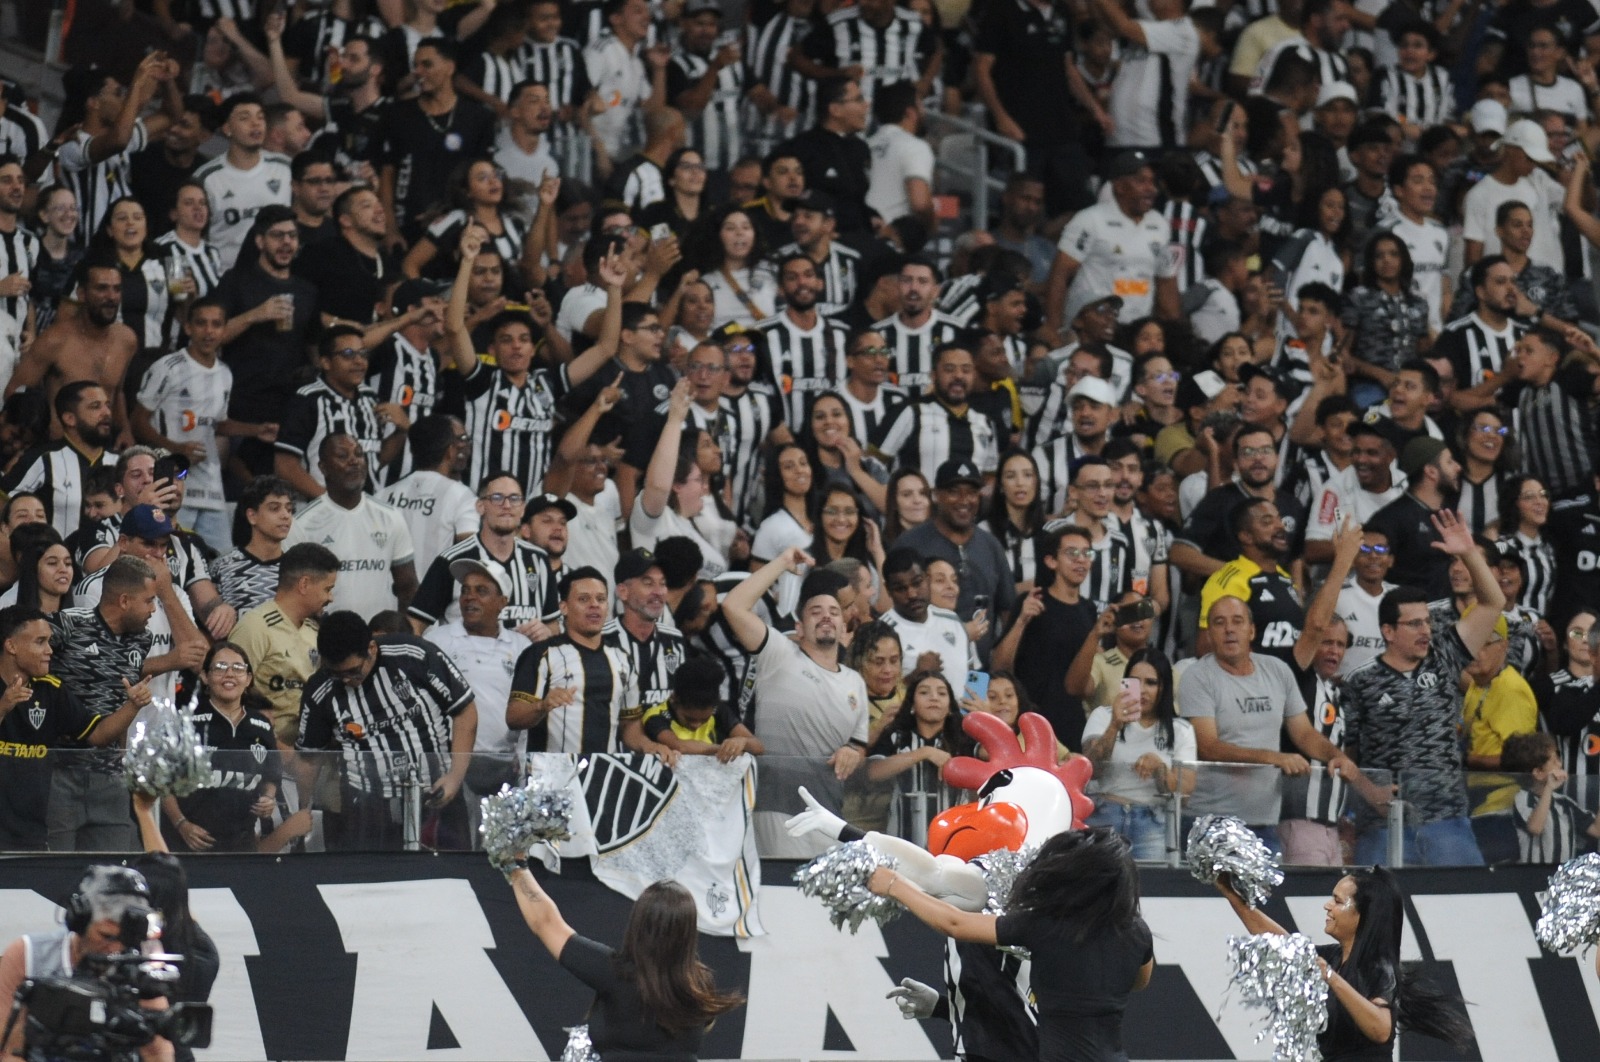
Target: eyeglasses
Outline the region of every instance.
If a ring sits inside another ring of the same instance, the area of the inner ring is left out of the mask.
[[[741,342],[729,346],[727,349],[730,354],[754,354],[756,349],[754,344],[749,342]]]
[[[508,505],[513,506],[520,506],[525,500],[524,495],[519,493],[509,494],[497,492],[480,496],[480,500],[486,501],[493,505],[500,506]]]
[[[1569,638],[1578,638],[1580,639],[1587,638],[1590,632],[1589,629],[1581,628],[1570,628],[1566,631]]]
[[[1359,548],[1359,552],[1363,554],[1383,556],[1391,554],[1391,549],[1388,545],[1368,544],[1362,544]]]
[[[664,332],[664,327],[659,323],[650,323],[652,324],[641,325],[631,330],[655,333],[660,333]]]
[[[700,374],[715,375],[726,371],[726,367],[721,365],[703,363],[699,364],[691,364],[686,368],[690,375]]]
[[[855,508],[826,507],[822,511],[823,515],[827,517],[848,517],[853,518],[859,516],[859,510]]]
[[[1543,489],[1539,489],[1532,491],[1525,490],[1519,493],[1519,500],[1524,500],[1547,499],[1549,495],[1547,490]]]
[[[1168,372],[1161,372],[1153,374],[1147,377],[1147,382],[1152,383],[1175,383],[1181,380],[1181,373],[1174,371]]]
[[[359,348],[342,348],[332,351],[333,356],[354,360],[365,360],[369,357],[366,350]]]
[[[239,662],[214,661],[210,666],[209,670],[214,673],[226,673],[230,672],[247,673],[251,670],[249,663]]]
[[[1061,550],[1061,555],[1069,559],[1089,559],[1093,557],[1095,551],[1091,548],[1068,547]]]
[[[890,348],[886,346],[870,346],[858,348],[851,352],[851,356],[874,357],[886,357],[890,356],[892,352]]]
[[[1241,458],[1248,459],[1265,457],[1273,455],[1276,451],[1274,447],[1268,446],[1260,446],[1258,447],[1247,447],[1243,448],[1238,452]]]
[[[690,172],[705,172],[707,168],[703,163],[684,161],[680,161],[678,165],[675,169],[675,172],[689,171]]]
[[[1427,617],[1396,621],[1396,626],[1418,629],[1427,627],[1430,621]]]
[[[1493,435],[1504,437],[1509,434],[1510,429],[1504,426],[1497,427],[1489,425],[1479,425],[1472,429],[1476,434]]]

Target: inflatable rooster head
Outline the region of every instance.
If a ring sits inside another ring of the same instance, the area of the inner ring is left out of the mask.
[[[988,752],[987,761],[965,756],[951,759],[943,769],[943,779],[953,786],[978,792],[978,801],[947,809],[929,825],[928,850],[935,855],[953,855],[966,861],[1002,848],[1015,851],[1026,845],[1037,845],[1067,829],[1081,829],[1094,806],[1083,790],[1092,775],[1092,765],[1086,757],[1075,757],[1063,764],[1056,764],[1057,741],[1050,723],[1042,716],[1027,712],[1019,718],[1019,728],[1027,743],[1026,751],[1008,726],[995,715],[973,712],[965,717],[962,728]]]

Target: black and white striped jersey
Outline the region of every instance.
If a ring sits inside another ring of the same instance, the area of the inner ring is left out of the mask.
[[[931,381],[934,349],[943,343],[958,340],[961,327],[957,321],[935,310],[929,313],[925,322],[913,328],[899,314],[872,325],[872,330],[883,335],[891,349],[891,373],[893,382],[913,395],[919,394]]]
[[[1064,511],[1067,503],[1071,477],[1070,467],[1072,462],[1087,453],[1081,446],[1076,434],[1069,432],[1033,448],[1031,452],[1038,467],[1040,480],[1039,491],[1047,515]]]
[[[488,94],[504,103],[509,103],[512,89],[526,77],[526,66],[522,51],[519,47],[508,55],[496,55],[484,49],[463,57],[460,74]]]
[[[1543,615],[1547,610],[1552,597],[1557,576],[1555,552],[1551,544],[1542,537],[1530,538],[1519,531],[1512,536],[1517,550],[1523,559],[1526,573],[1522,593],[1516,604]]]
[[[412,422],[434,412],[441,398],[442,388],[439,360],[430,350],[419,350],[397,332],[371,352],[366,383],[376,392],[378,404],[394,403],[402,406]],[[392,463],[384,472],[384,485],[391,485],[411,472],[412,455],[410,447],[406,447],[400,460]]]
[[[237,547],[210,563],[210,572],[221,598],[235,609],[240,616],[273,598],[278,584],[280,558],[269,561],[259,559],[243,547]]]
[[[811,20],[792,16],[781,10],[764,23],[747,27],[744,48],[745,82],[748,87],[764,85],[780,105],[795,110],[796,120],[786,123],[779,121],[776,116],[761,116],[755,123],[753,134],[765,144],[775,144],[812,125],[815,107],[815,83],[791,68],[787,60],[791,51],[801,45],[815,25]]]
[[[860,86],[863,95],[870,103],[878,86],[919,79],[934,51],[933,33],[927,32],[919,15],[904,7],[896,7],[893,19],[881,30],[867,23],[858,7],[845,7],[829,15],[825,25],[809,34],[803,44],[804,52],[823,66],[840,69],[858,65],[864,72]]]
[[[0,493],[8,498],[20,492],[36,494],[45,506],[47,519],[64,538],[78,531],[82,517],[84,481],[90,468],[116,464],[117,454],[106,452],[91,460],[63,439],[25,452],[0,479]]]
[[[1113,511],[1111,517],[1116,523],[1116,527],[1127,540],[1131,547],[1129,588],[1145,596],[1152,595],[1154,566],[1167,564],[1172,533],[1160,522],[1147,516],[1139,508],[1133,507],[1130,520],[1125,521]]]
[[[654,705],[666,701],[671,692],[671,677],[686,658],[685,638],[673,624],[670,614],[664,611],[655,631],[645,640],[636,639],[623,625],[619,617],[613,617],[602,630],[602,639],[606,645],[620,650],[629,656],[636,677],[640,706]]]
[[[878,449],[892,460],[895,468],[916,469],[931,480],[941,465],[951,460],[971,462],[982,474],[993,474],[999,465],[998,434],[993,421],[986,415],[970,407],[958,415],[931,395],[910,403],[897,413],[886,429]]]
[[[765,441],[781,419],[779,398],[768,384],[752,383],[741,395],[721,397],[726,428],[723,447],[724,469],[732,488],[732,509],[738,524],[752,533],[760,518],[756,510],[763,468],[763,448]]]
[[[1482,482],[1471,481],[1464,468],[1460,478],[1460,493],[1456,508],[1459,516],[1474,534],[1481,534],[1488,523],[1498,520],[1500,500],[1500,477],[1498,473],[1492,473]]]
[[[499,234],[491,234],[487,245],[500,255],[506,269],[514,269],[521,258],[526,237],[527,225],[515,216],[504,212],[498,215],[502,230]],[[457,261],[455,253],[461,235],[471,220],[465,210],[452,210],[434,220],[427,228],[428,237],[441,252],[438,260]]]
[[[574,40],[582,49],[610,31],[603,15],[604,0],[571,0],[563,5],[562,35]]]
[[[1513,407],[1523,472],[1537,477],[1555,499],[1593,490],[1595,430],[1590,407],[1595,388],[1594,377],[1582,363],[1572,363],[1558,369],[1555,377],[1541,388],[1525,382],[1513,384],[1507,396]]]
[[[625,162],[613,176],[609,185],[612,196],[626,204],[631,210],[638,212],[665,199],[667,190],[663,171],[655,162],[642,154],[638,154]]]
[[[453,561],[463,559],[491,563],[508,574],[511,584],[509,602],[501,614],[501,624],[509,629],[533,620],[553,620],[559,614],[557,582],[548,554],[531,543],[516,538],[511,561],[503,562],[490,553],[478,534],[445,548],[430,565],[408,610],[409,615],[430,625],[460,619],[457,584],[449,569]]]
[[[134,331],[138,338],[141,352],[166,353],[165,344],[169,328],[175,330],[176,323],[172,315],[173,305],[167,285],[165,265],[163,259],[146,257],[132,269],[122,268],[122,297],[118,318]]]
[[[297,748],[304,750],[342,749],[347,782],[364,793],[386,797],[398,796],[413,770],[424,788],[447,771],[454,719],[474,701],[471,685],[455,664],[433,644],[410,635],[389,635],[377,639],[377,659],[368,677],[354,688],[324,669],[313,676],[304,689]]]
[[[1005,552],[1007,563],[1013,582],[1032,582],[1038,574],[1037,547],[1037,535],[1023,533],[1007,520],[1002,528],[991,524],[985,524],[1000,542]]]
[[[696,114],[685,114],[690,146],[701,153],[707,170],[714,172],[728,172],[743,153],[741,111],[745,88],[744,68],[742,62],[733,62],[717,71],[714,88],[703,109]],[[667,73],[667,96],[675,104],[680,94],[699,83],[712,69],[711,58],[686,51],[680,47],[673,51]]]
[[[208,22],[221,18],[228,18],[240,22],[249,22],[256,19],[258,5],[256,0],[196,0],[201,19]]]
[[[1207,184],[1213,189],[1224,185],[1221,158],[1207,150],[1194,151],[1194,158]],[[1237,165],[1242,174],[1247,177],[1255,177],[1257,169],[1254,161],[1240,154],[1237,158]]]
[[[531,371],[519,387],[503,369],[480,364],[461,383],[465,405],[465,424],[472,441],[471,460],[466,481],[475,484],[492,470],[507,470],[529,491],[538,490],[552,457],[556,404],[570,391],[570,384],[566,365],[554,371],[540,368]]]
[[[175,231],[170,231],[156,238],[155,243],[161,252],[159,257],[168,261],[176,255],[182,255],[197,286],[196,298],[203,298],[212,292],[220,282],[223,271],[220,254],[209,242],[202,241],[198,246],[192,247],[179,239]]]
[[[983,308],[977,293],[983,278],[981,274],[973,273],[950,278],[942,284],[936,307],[938,311],[945,314],[965,327],[969,327],[975,318],[981,314]]]
[[[35,235],[18,224],[10,232],[0,231],[0,278],[19,275],[32,281],[40,252],[40,241]],[[29,301],[27,294],[21,294],[0,299],[0,308],[20,324],[24,322],[28,311]]]
[[[131,156],[148,146],[148,137],[143,120],[136,120],[128,144],[122,151],[98,161],[92,161],[89,155],[90,134],[81,130],[58,151],[56,157],[57,182],[71,189],[76,196],[80,213],[77,234],[80,241],[87,242],[98,229],[111,202],[121,197],[131,195]]]
[[[1346,800],[1346,783],[1339,775],[1320,769],[1313,769],[1306,775],[1283,778],[1283,798],[1281,814],[1283,819],[1302,819],[1328,826],[1338,826]],[[1302,671],[1296,667],[1296,674],[1313,728],[1336,747],[1342,747],[1344,734],[1343,688],[1337,677],[1331,680],[1321,678],[1314,670]]]
[[[569,37],[561,36],[550,42],[540,42],[529,39],[524,41],[520,55],[526,77],[547,87],[552,108],[558,110],[563,107],[580,105],[591,88],[582,54],[582,44]]]
[[[11,154],[24,161],[50,141],[45,123],[24,106],[8,101],[0,115],[0,154]]]
[[[1317,65],[1320,83],[1326,85],[1342,81],[1350,84],[1349,64],[1343,55],[1313,46],[1305,37],[1297,35],[1270,47],[1260,60],[1250,88],[1252,94],[1260,94],[1272,79],[1278,63],[1283,56],[1292,52]]]
[[[864,446],[877,446],[892,419],[910,400],[900,388],[887,385],[880,386],[877,393],[870,402],[864,402],[854,396],[847,387],[840,385],[838,391],[851,415],[854,438]]]
[[[819,276],[824,286],[817,308],[820,313],[830,315],[843,311],[853,303],[858,291],[858,276],[862,253],[834,239],[824,260],[816,264]],[[806,253],[798,243],[790,242],[771,255],[774,266],[789,256]]]
[[[642,711],[637,678],[630,653],[602,639],[598,648],[587,648],[564,634],[524,649],[516,664],[510,697],[512,701],[536,702],[545,698],[554,689],[573,689],[574,701],[553,711],[529,732],[528,751],[577,754],[611,753],[621,750],[620,731],[623,719],[637,718]]]
[[[1176,274],[1177,287],[1181,292],[1207,278],[1201,249],[1205,242],[1208,225],[1206,212],[1186,200],[1169,200],[1161,210],[1171,229],[1172,244],[1182,250],[1182,258]]]
[[[375,14],[353,20],[339,16],[330,7],[319,11],[308,11],[284,32],[283,45],[286,56],[299,61],[297,73],[300,81],[314,85],[324,95],[335,86],[330,77],[331,65],[329,49],[341,49],[353,38],[363,36],[377,42],[387,31],[387,25]]]
[[[1133,564],[1133,547],[1120,530],[1120,521],[1113,515],[1108,515],[1102,525],[1107,532],[1092,544],[1094,554],[1087,577],[1080,590],[1082,598],[1092,603],[1097,613],[1107,608],[1130,589]],[[1087,526],[1084,522],[1071,516],[1045,523],[1042,533],[1046,534],[1068,525]]]
[[[1515,343],[1527,330],[1526,326],[1510,318],[1502,330],[1494,330],[1475,312],[1447,323],[1435,342],[1431,356],[1449,358],[1454,368],[1459,387],[1466,388],[1477,386],[1489,375],[1499,374],[1505,361],[1512,353]]]
[[[1567,668],[1549,674],[1550,692],[1549,703],[1541,708],[1541,727],[1558,731],[1555,735],[1561,760],[1578,792],[1584,792],[1588,778],[1600,777],[1600,702],[1596,698],[1594,676],[1575,676]],[[1542,692],[1536,683],[1535,692]]]
[[[1391,117],[1426,128],[1448,122],[1455,113],[1455,92],[1449,73],[1441,66],[1429,65],[1421,77],[1415,77],[1396,67],[1382,69],[1374,80],[1375,107]]]
[[[382,480],[382,469],[378,458],[385,432],[376,414],[377,394],[369,387],[361,386],[354,397],[345,397],[320,378],[298,389],[285,408],[275,449],[294,455],[304,463],[310,475],[321,485],[326,485],[317,456],[323,441],[329,434],[348,433],[359,442],[367,458],[369,473],[366,488],[370,493]]]
[[[1585,831],[1591,816],[1582,806],[1557,790],[1547,804],[1541,832],[1533,833],[1530,829],[1530,822],[1542,801],[1542,794],[1528,787],[1522,787],[1513,796],[1511,809],[1516,828],[1519,863],[1561,865],[1589,848],[1589,841]]]
[[[787,311],[761,322],[750,333],[759,337],[762,370],[781,397],[781,413],[784,423],[797,434],[803,430],[811,403],[820,392],[837,389],[844,377],[848,331],[819,313],[812,328],[801,330]]]

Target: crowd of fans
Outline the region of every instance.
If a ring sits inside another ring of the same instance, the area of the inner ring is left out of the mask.
[[[1412,863],[1563,859],[1590,843],[1599,792],[1600,488],[1594,459],[1600,323],[1593,273],[1600,11],[1585,0],[1537,2],[1050,0],[750,2],[616,0],[154,0],[79,11],[67,40],[66,107],[52,132],[10,82],[0,123],[0,459],[0,604],[0,847],[116,850],[134,836],[114,752],[47,760],[42,750],[111,745],[150,699],[188,703],[219,758],[219,787],[163,807],[173,848],[281,847],[306,833],[316,793],[332,844],[394,843],[405,830],[404,792],[426,789],[432,840],[468,843],[468,798],[516,777],[525,752],[764,756],[824,764],[853,823],[910,832],[947,801],[937,769],[968,748],[962,714],[1042,712],[1068,755],[1096,761],[1096,822],[1117,826],[1147,859],[1168,851],[1164,802],[1241,815],[1294,862],[1382,861],[1392,840]],[[937,160],[967,167],[977,125],[1025,149],[991,218],[945,187]],[[329,749],[345,755],[335,779],[294,772]],[[1184,763],[1256,765],[1208,781]]]

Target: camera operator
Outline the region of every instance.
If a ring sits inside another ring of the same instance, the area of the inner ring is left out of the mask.
[[[12,1000],[23,981],[46,979],[85,979],[107,984],[116,971],[108,958],[139,949],[149,931],[148,915],[155,909],[145,878],[135,870],[117,866],[90,866],[68,904],[64,927],[22,936],[10,944],[0,956],[0,1000]],[[144,1062],[174,1062],[174,1044],[159,1035],[141,1047],[122,1050],[109,1046],[104,1052],[82,1055],[116,1062],[137,1057]],[[34,1049],[35,1031],[24,1007],[12,1026],[0,1057],[0,1062],[15,1062],[30,1056],[25,1048]],[[165,996],[139,999],[140,1008],[156,1011],[169,1009]]]

